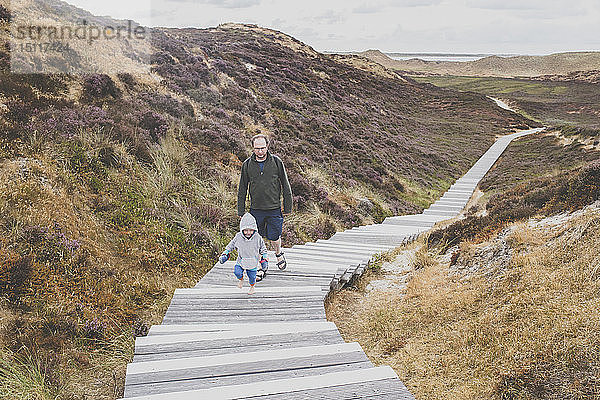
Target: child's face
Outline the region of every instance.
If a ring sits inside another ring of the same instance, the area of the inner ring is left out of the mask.
[[[246,238],[250,238],[254,232],[254,230],[252,229],[243,229],[243,233]]]

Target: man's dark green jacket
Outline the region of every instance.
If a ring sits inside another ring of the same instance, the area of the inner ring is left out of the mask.
[[[290,213],[292,209],[292,193],[285,168],[280,158],[267,151],[267,157],[264,163],[264,167],[262,173],[254,154],[243,162],[238,190],[238,215],[241,216],[245,213],[245,206],[247,193],[249,190],[250,196],[250,208],[262,210],[281,209],[281,194],[283,191],[283,197],[284,213]]]

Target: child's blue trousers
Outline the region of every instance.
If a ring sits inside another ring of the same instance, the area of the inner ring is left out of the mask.
[[[258,268],[255,268],[251,269],[247,269],[245,270],[248,277],[248,278],[250,285],[254,285],[256,281],[257,269]],[[243,275],[244,269],[238,264],[236,264],[234,268],[234,273],[236,277],[240,280],[243,279]]]

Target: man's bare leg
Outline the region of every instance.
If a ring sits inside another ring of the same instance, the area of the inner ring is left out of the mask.
[[[274,250],[276,254],[279,254],[281,251],[281,237],[275,241],[272,241],[272,242],[274,246]]]
[[[275,253],[276,255],[281,253],[281,257],[277,257],[278,268],[281,270],[285,269],[287,265],[285,258],[282,253],[281,244],[281,237],[275,241],[272,241],[273,244],[275,248]]]

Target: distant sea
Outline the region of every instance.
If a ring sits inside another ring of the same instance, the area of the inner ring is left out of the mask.
[[[384,53],[389,57],[396,60],[405,60],[417,58],[426,61],[443,61],[464,62],[473,61],[490,56],[495,54],[457,54],[435,53]],[[516,56],[518,54],[496,54],[497,56],[506,57]]]

